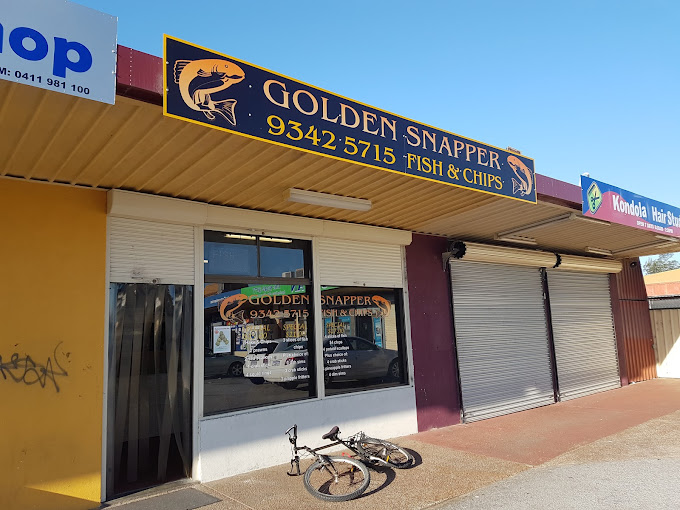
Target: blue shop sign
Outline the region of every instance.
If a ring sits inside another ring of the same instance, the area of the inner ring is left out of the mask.
[[[582,196],[582,209],[584,216],[590,217],[654,232],[663,235],[675,237],[680,237],[680,208],[659,202],[606,183],[582,176],[581,180]]]

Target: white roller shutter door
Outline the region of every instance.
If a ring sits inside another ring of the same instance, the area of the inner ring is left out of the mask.
[[[610,296],[609,279],[607,274],[597,274],[555,271],[548,271],[548,279],[559,392],[562,400],[567,400],[606,390],[620,387],[620,382],[617,351]]]
[[[195,265],[194,228],[188,225],[179,225],[123,218],[109,217],[108,229],[109,263],[110,281],[120,283],[149,283],[194,285]]]
[[[452,259],[450,264],[452,284],[455,333],[461,385],[464,421],[470,422],[554,403],[554,394],[547,326],[544,306],[541,270],[536,267],[526,267],[463,261]]]
[[[333,239],[319,238],[316,242],[318,257],[320,284],[325,285],[356,286],[369,286],[395,288],[404,287],[403,246]]]

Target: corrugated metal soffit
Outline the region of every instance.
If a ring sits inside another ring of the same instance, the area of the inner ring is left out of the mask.
[[[555,403],[548,334],[542,287],[542,276],[540,268],[450,260],[455,332],[459,367],[464,421],[470,422]]]
[[[404,271],[402,249],[401,245],[394,245],[321,238],[316,241],[320,279],[321,285],[366,286],[400,288],[404,287]]]
[[[547,272],[559,394],[561,400],[568,400],[603,391],[620,387],[620,380],[616,342],[610,295],[609,278],[606,274],[571,272],[551,270]]]
[[[194,230],[192,226],[170,224],[114,217],[110,217],[108,227],[110,281],[120,283],[144,283],[167,284],[194,285],[195,267]]]

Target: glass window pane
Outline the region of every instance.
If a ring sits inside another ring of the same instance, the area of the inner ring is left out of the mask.
[[[253,236],[206,231],[204,247],[204,274],[220,275],[257,276],[258,272],[257,257],[257,238]]]
[[[260,237],[260,276],[267,277],[309,278],[309,274],[305,270],[305,248],[308,243],[299,241],[267,237]]]
[[[204,388],[204,416],[235,410],[315,397],[313,344],[309,331],[313,329],[311,322],[311,289],[304,285],[261,285],[205,283]]]
[[[324,367],[324,379],[326,394],[330,395],[360,390],[405,384],[407,380],[403,325],[401,290],[393,289],[353,287],[322,287],[322,309],[324,337],[323,345]]]

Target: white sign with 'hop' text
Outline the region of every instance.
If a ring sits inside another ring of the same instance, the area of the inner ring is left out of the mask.
[[[112,104],[115,103],[117,30],[117,18],[78,4],[63,0],[4,0],[0,14],[0,79]]]

